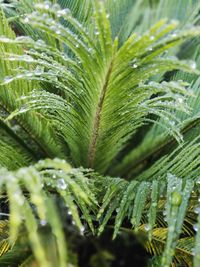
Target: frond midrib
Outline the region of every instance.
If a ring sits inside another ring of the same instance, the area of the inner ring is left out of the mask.
[[[92,129],[91,141],[90,142],[88,152],[88,165],[89,167],[93,167],[94,161],[95,159],[96,147],[98,139],[100,127],[101,118],[101,114],[103,107],[103,105],[107,90],[110,78],[112,72],[113,64],[113,59],[112,59],[109,65],[107,73],[106,73],[104,82],[101,91],[100,89],[100,94],[98,102],[94,119]]]

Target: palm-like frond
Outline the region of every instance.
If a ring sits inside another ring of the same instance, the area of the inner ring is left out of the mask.
[[[54,204],[50,196],[50,192],[60,195],[68,209],[68,211],[71,215],[74,223],[82,233],[84,229],[79,216],[77,208],[77,203],[85,219],[88,223],[92,231],[94,231],[90,211],[96,212],[96,201],[88,183],[87,178],[83,176],[82,171],[74,170],[68,164],[63,161],[54,159],[56,160],[48,160],[39,162],[33,167],[22,168],[15,172],[10,172],[5,169],[1,169],[1,190],[7,194],[10,207],[10,218],[9,222],[10,226],[10,237],[11,242],[15,242],[19,229],[23,222],[28,232],[28,236],[36,259],[44,266],[49,266],[48,259],[46,258],[45,249],[41,244],[38,229],[38,225],[43,226],[49,224],[56,239],[56,243],[58,254],[58,266],[66,266],[67,258],[67,252],[61,223]],[[24,196],[29,195],[29,200]],[[42,188],[48,189],[48,192]],[[34,216],[37,214],[38,219]]]
[[[169,174],[167,179],[158,179],[151,182],[139,182],[136,180],[129,182],[118,179],[108,178],[107,180],[103,179],[103,185],[101,185],[106,192],[102,200],[102,206],[97,216],[100,222],[99,234],[101,233],[108,222],[113,216],[115,217],[114,230],[114,238],[118,234],[119,230],[123,230],[122,223],[127,224],[127,219],[131,222],[133,230],[132,231],[139,235],[141,231],[147,231],[149,238],[148,242],[146,245],[148,250],[156,254],[161,254],[164,248],[162,260],[162,266],[170,266],[170,265],[175,248],[177,251],[182,248],[182,255],[191,262],[192,251],[196,250],[194,255],[198,255],[198,236],[196,243],[196,249],[193,250],[195,240],[190,238],[191,233],[190,232],[187,239],[178,239],[181,233],[187,233],[187,230],[184,225],[188,221],[185,217],[186,211],[191,209],[192,214],[197,220],[198,202],[196,196],[198,189],[195,192],[194,181],[190,180],[185,180],[177,178],[173,175]],[[160,222],[160,216],[164,216],[164,221]],[[189,241],[190,239],[194,241],[191,244]],[[199,266],[196,262],[194,266]],[[197,178],[196,185],[199,182]],[[181,257],[178,253],[177,257]],[[186,252],[183,251],[185,247]],[[131,230],[126,229],[131,232]]]
[[[28,238],[34,257],[28,258],[24,255],[22,266],[36,260],[41,266],[66,266],[71,263],[64,235],[62,222],[54,200],[58,199],[63,202],[79,230],[83,232],[83,220],[89,225],[88,231],[101,234],[108,223],[114,228],[114,237],[129,223],[134,230],[128,230],[139,236],[143,233],[147,236],[145,243],[147,250],[162,257],[157,258],[161,265],[167,267],[173,261],[191,265],[191,255],[194,248],[194,267],[199,266],[199,230],[194,241],[191,225],[195,222],[199,222],[198,190],[199,152],[199,109],[198,104],[199,72],[194,61],[188,61],[188,54],[199,64],[199,45],[194,45],[199,38],[200,28],[196,26],[199,22],[199,5],[197,1],[178,1],[175,9],[173,1],[127,1],[117,1],[115,6],[111,0],[104,1],[58,1],[64,9],[60,8],[56,1],[44,2],[24,0],[13,1],[9,4],[1,4],[11,22],[19,30],[20,36],[15,36],[2,10],[0,30],[1,76],[0,107],[2,111],[0,130],[2,137],[0,143],[0,165],[9,168],[0,170],[0,188],[8,199],[10,210],[10,241],[16,245],[0,258],[3,265],[17,250],[17,241],[22,225],[26,229]],[[92,168],[102,174],[108,173],[129,178],[130,182],[122,179],[102,176],[80,166]],[[66,158],[71,165],[59,159],[35,162],[44,156]],[[149,130],[139,143],[134,142],[144,129]],[[191,52],[184,55],[179,48],[182,44]],[[186,9],[188,13],[190,27],[184,27],[188,24],[183,15]],[[42,242],[44,226],[51,229]],[[179,19],[181,23],[164,19],[165,16]],[[50,265],[48,255],[56,253],[55,258]],[[44,246],[48,239],[51,246]],[[178,54],[179,59],[170,55]],[[99,223],[98,230],[94,221]],[[46,247],[51,247],[51,254]],[[31,164],[29,167],[19,168]],[[70,166],[81,168],[74,169]]]
[[[75,164],[93,167],[101,172],[105,172],[109,165],[123,147],[125,143],[142,124],[151,119],[145,118],[150,113],[164,118],[166,126],[170,128],[173,136],[180,141],[181,137],[176,127],[170,122],[177,120],[168,110],[175,109],[184,111],[183,105],[175,100],[185,96],[188,92],[183,88],[184,83],[148,83],[149,78],[156,73],[174,69],[180,69],[184,71],[195,72],[193,64],[189,65],[185,62],[181,62],[175,59],[160,58],[163,52],[188,37],[197,35],[199,31],[197,27],[192,30],[182,31],[177,34],[169,34],[177,27],[175,22],[166,25],[165,21],[160,21],[141,37],[137,37],[133,34],[119,49],[117,39],[112,41],[110,26],[104,7],[100,3],[96,3],[94,19],[96,27],[92,32],[90,37],[78,21],[72,17],[68,10],[56,10],[49,6],[48,11],[51,15],[46,14],[46,20],[35,13],[27,16],[24,21],[45,32],[45,36],[59,41],[60,45],[66,45],[74,54],[75,58],[63,61],[63,57],[54,42],[51,46],[40,42],[41,47],[28,38],[21,38],[6,40],[1,37],[1,42],[12,44],[23,44],[36,50],[27,50],[26,55],[5,54],[5,59],[32,63],[38,66],[32,70],[24,70],[9,80],[5,78],[4,84],[21,79],[46,81],[56,85],[65,97],[70,100],[65,103],[68,112],[61,112],[59,102],[63,100],[56,97],[57,104],[53,105],[54,96],[46,93],[42,96],[42,92],[34,92],[35,104],[31,103],[31,108],[44,109],[50,109],[54,105],[54,111],[46,113],[52,115],[56,124],[55,113],[58,107],[61,114],[58,125],[60,134],[67,141],[72,159]],[[58,22],[61,16],[72,25],[81,36],[77,35]],[[36,4],[38,11],[44,13],[47,8],[42,4]],[[57,62],[53,57],[49,58],[50,55],[60,55],[62,61]],[[42,48],[46,51],[45,56],[38,53]],[[29,109],[23,107],[18,113],[22,113]],[[79,71],[79,77],[74,76],[75,71]],[[56,74],[57,80],[51,80]],[[96,41],[91,40],[96,34]],[[149,99],[152,95],[156,95],[153,99]],[[66,127],[66,121],[71,122]],[[72,85],[75,90],[71,92]],[[58,19],[53,19],[53,14]],[[85,141],[79,143],[80,139]],[[176,101],[176,105],[171,104]],[[51,107],[47,104],[51,102]],[[112,125],[109,124],[112,119]]]

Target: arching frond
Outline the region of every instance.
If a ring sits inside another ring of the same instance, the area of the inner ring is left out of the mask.
[[[92,1],[88,0],[46,1],[14,0],[7,3],[1,3],[0,48],[0,167],[0,186],[1,195],[8,203],[7,209],[9,221],[0,222],[0,266],[14,266],[12,260],[16,256],[15,265],[28,266],[32,264],[48,267],[78,266],[76,257],[71,250],[71,235],[101,234],[106,227],[114,228],[114,238],[122,231],[132,233],[142,240],[148,252],[156,255],[151,266],[192,266],[196,267],[200,265],[199,226],[200,222],[199,191],[200,146],[199,135],[199,76],[200,59],[199,33],[199,4],[197,0],[186,1],[156,0]],[[57,158],[37,161],[46,157]],[[101,176],[108,173],[114,177]],[[9,231],[3,228],[9,226]],[[67,159],[70,164],[61,158]],[[117,176],[129,179],[125,180]]]
[[[40,16],[34,13],[27,16],[25,22],[45,33],[46,35],[59,41],[61,45],[66,45],[74,54],[75,58],[65,62],[57,62],[52,58],[52,54],[63,58],[56,47],[41,43],[47,52],[44,56],[39,54],[41,41],[39,47],[30,38],[6,39],[1,37],[1,42],[11,44],[24,44],[32,49],[27,51],[26,55],[4,54],[6,60],[16,61],[37,64],[36,68],[32,70],[23,70],[11,79],[5,78],[3,84],[7,84],[16,80],[37,80],[54,84],[63,92],[66,105],[67,112],[63,110],[58,123],[59,133],[67,142],[73,162],[77,165],[81,165],[93,167],[101,172],[105,172],[109,165],[132,135],[150,119],[146,118],[149,114],[153,114],[164,119],[164,125],[169,128],[171,133],[177,140],[181,140],[177,126],[172,124],[171,120],[176,121],[170,110],[184,110],[183,106],[177,101],[177,97],[185,97],[188,91],[184,89],[184,83],[148,83],[148,79],[156,73],[174,69],[180,69],[184,71],[195,72],[194,65],[174,59],[169,59],[160,57],[165,51],[189,37],[199,35],[199,29],[195,28],[191,30],[181,31],[175,34],[171,34],[177,24],[173,22],[166,25],[164,20],[159,22],[142,36],[137,38],[134,34],[118,49],[117,39],[112,41],[110,25],[104,6],[100,3],[95,2],[94,13],[95,30],[88,36],[86,29],[68,12],[48,6],[48,13],[45,20]],[[57,112],[58,104],[53,105],[53,95],[40,94],[35,100],[35,108],[43,110],[51,109],[47,102],[51,101],[55,111],[48,110],[47,115]],[[58,22],[61,17],[73,26],[77,33],[82,35],[75,34]],[[46,12],[46,6],[42,4],[36,4],[38,14]],[[79,77],[74,76],[74,71],[79,71]],[[27,111],[24,107],[17,114]],[[57,19],[52,18],[49,14],[55,15]],[[92,40],[96,33],[96,41]],[[84,142],[79,143],[80,138]],[[34,92],[35,97],[38,92]],[[71,122],[66,125],[66,121]],[[156,96],[151,99],[152,95]],[[67,68],[63,67],[67,64]]]
[[[10,232],[9,238],[12,243],[17,239],[21,224],[24,225],[27,230],[29,240],[35,257],[42,266],[50,266],[48,260],[45,250],[40,239],[39,226],[50,225],[52,233],[56,239],[55,245],[58,253],[58,266],[67,266],[68,259],[66,247],[66,242],[63,233],[62,225],[55,205],[50,194],[58,194],[63,200],[67,208],[73,219],[74,223],[78,228],[82,235],[84,230],[77,208],[77,205],[82,212],[85,221],[87,221],[92,231],[94,231],[90,211],[96,212],[96,201],[88,183],[87,178],[78,170],[73,170],[70,165],[63,161],[55,159],[38,162],[35,166],[31,166],[26,168],[22,168],[15,172],[10,172],[5,169],[0,170],[1,185],[0,183],[1,191],[6,193],[8,198],[10,209],[10,220],[9,218]],[[28,194],[30,199],[28,199],[24,196]]]
[[[146,232],[149,239],[146,244],[148,251],[154,254],[162,254],[162,266],[170,266],[175,252],[175,250],[181,250],[182,256],[185,261],[191,262],[192,251],[195,251],[195,255],[198,255],[198,234],[195,249],[194,248],[194,239],[190,237],[191,233],[184,239],[178,239],[181,233],[186,234],[187,230],[184,226],[187,220],[185,216],[187,211],[191,206],[196,208],[192,211],[197,220],[196,212],[198,207],[198,201],[197,192],[194,186],[194,181],[190,179],[184,179],[177,178],[173,175],[169,174],[167,179],[162,178],[150,182],[133,180],[132,182],[128,182],[118,179],[109,178],[102,182],[107,190],[102,200],[102,206],[97,216],[101,223],[99,229],[99,234],[101,233],[108,222],[113,216],[115,217],[114,230],[114,239],[120,230],[126,229],[120,226],[124,223],[126,225],[128,219],[132,225],[133,230],[127,229],[127,230],[140,236],[141,231]],[[160,215],[165,217],[161,227],[159,220]],[[175,260],[180,260],[181,255],[175,256]],[[198,262],[198,257],[194,260]],[[195,183],[198,184],[198,178]]]

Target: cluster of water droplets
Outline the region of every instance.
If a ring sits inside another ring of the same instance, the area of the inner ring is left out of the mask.
[[[44,3],[38,3],[34,6],[39,10],[42,10],[54,13],[59,17],[65,16],[67,15],[71,15],[71,10],[67,8],[65,9],[61,9],[59,4],[55,3],[56,4],[53,4],[49,1],[44,1]]]
[[[76,226],[76,222],[75,221],[73,218],[73,213],[70,207],[70,205],[69,207],[67,203],[66,208],[67,206],[67,216],[70,220],[71,224],[74,226]],[[82,225],[78,227],[80,235],[83,236],[84,236],[85,229],[86,228]],[[72,199],[73,200],[74,200],[73,196]]]

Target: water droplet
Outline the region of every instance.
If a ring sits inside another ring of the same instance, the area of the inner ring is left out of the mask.
[[[29,23],[30,20],[29,17],[25,17],[24,21],[25,23]]]
[[[29,37],[25,36],[24,36],[18,36],[18,38],[17,36],[15,40],[18,42],[22,42],[29,43],[34,41]]]
[[[34,62],[34,58],[28,55],[23,55],[19,57],[19,61],[20,60],[28,62]]]
[[[72,213],[69,209],[67,213],[68,215],[72,215]]]
[[[175,125],[175,121],[169,121],[170,125],[174,126]]]
[[[83,235],[84,235],[85,227],[83,225],[80,229],[80,234]]]
[[[56,29],[56,34],[60,35],[61,33],[62,32],[58,29],[57,31]]]
[[[45,44],[44,40],[40,39],[39,38],[36,42],[36,45],[39,46],[44,46]]]
[[[163,212],[164,217],[165,215],[166,217],[167,212],[165,209]]]
[[[97,31],[95,31],[95,35],[99,35],[99,32]]]
[[[117,208],[116,210],[117,214],[120,210],[120,208]]]
[[[23,74],[19,74],[16,76],[18,80],[19,79],[20,79],[24,77],[24,75]]]
[[[64,179],[59,179],[57,182],[57,187],[60,189],[65,190],[67,187],[67,185]]]
[[[182,97],[178,97],[177,99],[178,103],[182,104],[184,100]]]
[[[198,229],[198,224],[194,224],[193,227],[193,228],[197,233]]]
[[[198,206],[194,208],[194,213],[199,214],[200,212],[200,207]]]
[[[155,201],[153,204],[152,202],[152,207],[156,207],[157,205],[157,203]]]
[[[182,201],[182,197],[180,193],[175,191],[175,192],[172,193],[171,200],[172,205],[179,206],[180,205]]]
[[[88,50],[89,53],[92,53],[93,51],[92,47],[91,49],[90,47]]]
[[[66,8],[67,9],[64,9],[57,11],[57,16],[59,17],[69,15],[71,15],[71,13],[70,9]]]
[[[3,84],[7,84],[14,80],[14,78],[10,76],[6,76],[4,79]]]
[[[58,30],[56,26],[55,25],[51,25],[53,26],[50,26],[50,30],[54,31],[55,32]]]
[[[154,36],[150,36],[150,40],[154,40],[156,38]]]
[[[136,64],[137,63],[133,64],[133,68],[137,68],[139,66]]]
[[[57,177],[54,173],[52,177],[54,179],[56,179]]]
[[[146,231],[148,231],[152,228],[151,227],[149,224],[145,224],[145,227],[144,227]]]
[[[191,250],[191,253],[194,257],[195,255],[195,249],[193,247]]]
[[[176,34],[175,32],[170,35],[173,37],[177,37],[177,32]]]
[[[44,21],[48,19],[48,15],[44,13],[43,15],[42,13],[42,18]]]
[[[196,62],[191,62],[190,65],[191,69],[196,69]]]
[[[9,59],[11,61],[15,61],[17,59],[13,56],[10,56]]]
[[[1,36],[0,38],[1,42],[10,42],[11,40],[11,39],[5,36]]]
[[[43,226],[45,226],[47,223],[47,221],[45,220],[40,220],[40,224]]]
[[[44,68],[40,66],[37,66],[34,72],[36,75],[40,75],[44,72]]]
[[[48,10],[50,7],[51,3],[49,1],[45,1],[44,4],[44,9]]]
[[[55,11],[58,11],[60,8],[59,4],[56,3],[52,5],[52,9]]]

